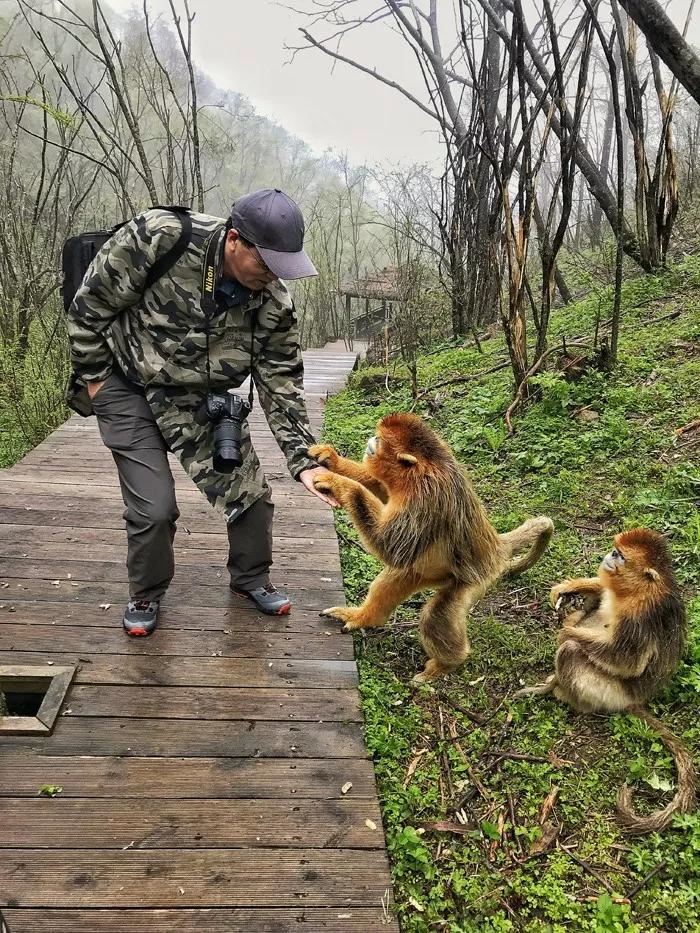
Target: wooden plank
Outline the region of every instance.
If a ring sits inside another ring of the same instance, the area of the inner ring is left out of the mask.
[[[382,849],[384,844],[378,803],[372,799],[347,799],[261,800],[241,799],[188,801],[185,807],[182,801],[145,798],[138,800],[57,798],[52,799],[0,798],[0,823],[4,848],[20,848],[146,850],[168,848],[246,848],[257,849],[269,847],[308,848],[345,848]],[[373,831],[365,821],[370,820],[376,827]],[[81,828],[76,838],[76,826]]]
[[[53,526],[69,526],[73,527],[124,529],[124,522],[117,510],[112,514],[109,510],[101,509],[36,509],[27,506],[20,508],[0,507],[0,524],[17,524],[40,525],[49,528]],[[309,528],[309,538],[335,540],[335,532],[328,519],[319,514],[318,518],[302,516],[303,520],[298,517],[275,515],[275,535],[283,537],[288,534],[298,538],[301,528]],[[210,510],[199,515],[191,515],[189,511],[184,509],[178,524],[180,532],[214,533],[223,531],[223,518]]]
[[[350,849],[296,849],[228,850],[224,859],[220,850],[161,850],[120,852],[119,858],[103,850],[72,850],[68,859],[63,851],[28,849],[6,850],[0,865],[0,903],[28,907],[136,907],[141,906],[179,908],[207,906],[296,907],[301,899],[309,907],[339,907],[372,906],[379,908],[386,893],[387,859],[382,852]]]
[[[386,920],[383,908],[346,908],[323,908],[293,907],[283,908],[237,909],[105,910],[7,909],[3,910],[12,933],[111,933],[209,933],[294,933],[305,929],[313,933],[398,933],[399,927],[395,920]]]
[[[48,736],[50,731],[49,727],[34,716],[19,716],[9,715],[7,716],[0,716],[0,735],[8,737],[8,740],[22,736]]]
[[[74,518],[73,524],[84,524],[83,520],[78,521],[78,515],[102,516],[93,522],[95,527],[101,527],[107,518],[113,519],[120,518],[123,526],[123,504],[121,500],[82,495],[66,497],[36,494],[32,499],[32,507],[24,506],[23,510],[36,516],[44,512],[55,514],[57,522],[63,513],[77,513],[69,516]],[[178,502],[180,514],[177,527],[201,530],[225,528],[223,515],[207,505],[205,500],[197,498]],[[328,527],[328,517],[322,508],[307,509],[303,504],[282,503],[275,506],[275,526],[285,527],[296,524],[296,535],[299,527],[317,528],[321,526]],[[13,515],[20,503],[28,501],[20,496],[0,506],[0,515]],[[93,525],[92,519],[88,524]]]
[[[273,721],[174,720],[60,716],[53,734],[40,737],[8,735],[3,737],[3,748],[23,747],[38,749],[47,754],[118,756],[183,757],[329,758],[358,758],[366,756],[360,723],[330,722],[296,723]]]
[[[69,713],[64,710],[64,715],[85,716],[104,716],[115,715],[132,718],[138,717],[170,719],[247,720],[331,721],[362,722],[362,716],[357,691],[353,689],[328,689],[311,687],[293,690],[262,688],[217,687],[213,688],[197,687],[86,686],[73,685],[70,694]]]
[[[0,627],[0,651],[64,652],[85,654],[102,654],[147,655],[157,657],[183,656],[190,657],[291,658],[352,660],[354,655],[351,636],[338,634],[337,625],[334,633],[328,636],[321,634],[305,635],[247,632],[225,634],[217,633],[171,631],[161,625],[148,640],[128,638],[121,628],[102,629],[34,624],[29,630],[26,625],[3,623]]]
[[[96,607],[105,603],[122,607],[126,602],[127,596],[124,585],[113,583],[87,582],[72,580],[59,581],[58,585],[51,583],[49,579],[15,578],[9,588],[0,590],[0,598],[3,604],[24,599],[93,603]],[[224,580],[220,586],[200,585],[182,581],[176,574],[163,601],[178,608],[189,607],[197,611],[202,607],[228,609],[235,612],[238,607],[248,606],[248,600],[234,595]],[[288,590],[294,611],[298,609],[319,611],[333,604],[344,604],[343,591],[326,583],[327,589],[308,589],[302,586],[285,587],[284,575],[275,575],[276,583]]]
[[[241,601],[242,605],[232,609],[212,609],[200,607],[196,614],[196,632],[202,634],[207,631],[223,633],[304,633],[325,635],[329,630],[333,635],[340,631],[340,624],[329,618],[320,616],[317,610],[302,610],[295,607],[287,616],[270,616],[260,613],[253,604]],[[100,609],[98,603],[22,599],[15,601],[9,599],[5,590],[0,590],[0,627],[11,624],[94,627],[113,629],[121,632],[122,601],[111,606],[108,610]],[[169,606],[165,602],[159,614],[159,627],[151,638],[160,632],[164,634],[179,629],[193,632],[193,614],[191,609]],[[33,637],[29,631],[26,638]]]
[[[86,502],[93,508],[123,508],[123,501],[119,487],[113,481],[103,482],[103,474],[96,475],[94,483],[85,481],[86,470],[81,468],[80,476],[83,482],[63,483],[47,480],[43,471],[37,470],[37,476],[32,480],[3,479],[0,491],[0,506],[12,507],[29,502],[36,508],[50,508],[53,500],[63,508],[67,503]],[[328,507],[302,487],[278,484],[273,495],[276,515],[289,510],[296,513],[301,511],[322,514],[328,512]],[[182,489],[176,486],[176,495],[180,508],[199,509],[204,514],[217,514],[195,487]]]
[[[22,580],[26,578],[83,582],[129,582],[123,558],[120,562],[82,561],[77,549],[72,559],[49,559],[43,555],[39,558],[22,558],[0,557],[0,581]],[[325,589],[324,584],[329,584],[329,589],[341,590],[342,584],[341,573],[330,570],[320,571],[300,570],[289,567],[276,569],[277,576],[285,581],[283,585],[321,589]],[[218,562],[212,565],[189,565],[183,561],[178,564],[177,569],[182,579],[196,577],[200,586],[228,586],[229,578],[224,566],[225,558],[223,553]]]
[[[303,545],[276,546],[273,550],[273,574],[280,570],[301,571],[318,576],[338,575],[338,556],[324,543],[324,547],[317,547],[307,539]],[[222,535],[218,546],[207,549],[189,547],[187,537],[182,544],[176,536],[175,557],[177,570],[181,573],[200,573],[206,566],[222,572],[227,556],[226,538]],[[3,526],[3,540],[0,543],[0,556],[17,560],[25,560],[40,557],[49,562],[66,558],[68,552],[65,543],[49,541],[39,544],[26,539],[11,541],[4,533],[7,526]],[[126,536],[122,533],[122,540],[112,545],[80,543],[72,559],[81,563],[106,562],[124,564],[126,557]]]
[[[357,670],[354,662],[326,660],[213,658],[205,659],[176,657],[170,658],[151,658],[147,656],[65,654],[53,654],[56,664],[78,666],[74,683],[85,684],[227,687],[331,687],[349,688],[357,686]],[[21,652],[22,663],[44,663],[47,659],[47,653]],[[0,665],[18,660],[18,652],[0,652]]]
[[[56,526],[48,529],[42,525],[20,524],[3,524],[0,545],[0,553],[10,557],[9,546],[22,546],[18,554],[28,553],[45,544],[59,544],[67,543],[84,547],[86,559],[90,559],[94,546],[119,547],[119,556],[123,559],[126,537],[124,528],[79,528],[71,526]],[[314,539],[308,535],[304,536],[276,534],[273,544],[273,558],[277,561],[286,555],[293,557],[308,554],[324,558],[324,566],[338,566],[338,548],[336,539],[326,539],[317,547]],[[191,557],[199,553],[212,555],[212,563],[220,559],[227,552],[227,539],[223,525],[215,531],[206,533],[188,532],[181,528],[175,539],[176,553]],[[65,547],[61,553],[66,554]]]
[[[85,757],[48,755],[40,744],[38,750],[4,747],[0,756],[0,797],[37,797],[40,788],[46,784],[62,786],[61,798],[109,798],[142,799],[146,787],[150,798],[174,799],[183,801],[243,798],[288,799],[339,799],[372,798],[376,796],[373,768],[370,761],[362,758],[340,759],[241,758],[113,757],[90,755]],[[353,785],[345,796],[342,791],[347,782]]]
[[[53,730],[58,714],[72,680],[75,674],[75,667],[57,669],[37,713],[36,718],[50,730]]]
[[[0,757],[0,824],[8,840],[0,867],[0,903],[10,902],[15,929],[68,930],[72,933],[202,930],[296,930],[302,921],[311,929],[385,929],[382,904],[390,886],[372,769],[362,742],[361,716],[351,641],[317,611],[344,600],[331,512],[292,481],[258,406],[250,420],[257,450],[273,483],[276,504],[274,580],[290,592],[295,608],[288,618],[265,617],[250,604],[229,594],[224,566],[227,547],[223,518],[211,509],[176,463],[172,469],[182,513],[176,544],[177,575],[164,601],[159,630],[151,639],[131,642],[120,633],[121,609],[126,596],[122,504],[112,457],[101,445],[94,420],[74,417],[11,470],[0,471],[0,578],[10,585],[0,588],[0,660],[78,665],[78,670],[52,737],[6,738]],[[354,355],[340,362],[334,351],[311,354],[317,368],[308,377],[314,431],[322,421],[321,392],[343,376]],[[49,782],[64,788],[56,799],[37,798],[38,789]]]

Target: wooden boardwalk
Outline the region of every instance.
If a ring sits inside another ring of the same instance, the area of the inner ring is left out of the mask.
[[[160,627],[150,639],[127,639],[119,623],[127,591],[122,505],[112,456],[101,445],[94,420],[73,417],[14,467],[0,472],[0,664],[75,664],[79,668],[51,737],[0,736],[0,906],[11,933],[256,933],[260,931],[398,931],[385,917],[390,881],[372,765],[364,746],[352,640],[317,611],[344,599],[331,511],[291,479],[258,407],[251,420],[255,444],[273,488],[276,505],[274,581],[289,590],[295,606],[289,617],[267,618],[228,592],[224,525],[174,461],[180,518],[176,544],[177,573],[162,606]],[[335,347],[306,353],[307,397],[314,430],[321,428],[321,397],[342,385],[355,357]],[[56,798],[36,796],[47,783],[64,788]]]

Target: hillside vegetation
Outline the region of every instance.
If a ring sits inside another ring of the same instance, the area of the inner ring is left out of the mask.
[[[468,623],[473,652],[461,671],[433,686],[412,691],[408,680],[424,663],[415,625],[423,596],[409,601],[396,614],[392,626],[356,637],[369,750],[374,756],[393,871],[398,914],[406,933],[442,930],[458,933],[519,930],[540,933],[583,930],[657,933],[700,929],[700,813],[682,817],[664,834],[638,838],[622,836],[613,814],[617,788],[625,781],[635,784],[637,808],[646,811],[669,799],[675,777],[672,763],[656,736],[630,716],[581,716],[548,698],[509,699],[518,687],[541,680],[551,669],[557,620],[547,601],[550,585],[567,577],[594,574],[616,531],[641,524],[667,534],[688,608],[691,634],[687,656],[671,685],[651,704],[654,711],[696,751],[700,746],[698,703],[700,688],[700,427],[689,427],[700,415],[700,260],[693,258],[660,275],[625,284],[619,366],[611,376],[590,369],[574,382],[552,371],[536,377],[537,397],[514,416],[514,436],[507,434],[502,416],[513,395],[508,368],[488,373],[507,356],[500,336],[474,346],[442,346],[418,359],[418,384],[423,390],[442,381],[472,375],[474,379],[428,391],[415,407],[451,445],[468,470],[500,532],[539,512],[552,516],[557,529],[550,549],[533,571],[496,589],[472,612]],[[359,458],[379,416],[412,407],[409,376],[398,365],[386,381],[377,370],[359,370],[350,387],[327,404],[325,437],[347,455]],[[360,600],[379,565],[353,544],[354,534],[344,514],[337,514],[348,603]],[[611,295],[594,293],[555,315],[550,341],[593,334],[596,316],[608,317]]]

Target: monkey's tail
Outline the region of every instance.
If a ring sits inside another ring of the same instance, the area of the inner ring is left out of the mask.
[[[688,812],[694,807],[696,778],[692,758],[685,746],[663,723],[642,706],[631,706],[625,711],[638,717],[654,730],[674,758],[677,775],[677,792],[671,801],[662,809],[643,817],[636,814],[632,808],[632,790],[627,784],[623,785],[618,792],[617,807],[620,819],[626,831],[632,834],[640,834],[662,830],[666,828],[675,814]]]
[[[499,535],[500,541],[505,547],[505,554],[507,563],[505,572],[509,575],[517,575],[531,568],[540,558],[544,552],[550,540],[554,530],[554,526],[552,520],[546,516],[541,516],[527,520],[514,530]],[[526,553],[518,557],[513,556],[526,548],[530,548]]]

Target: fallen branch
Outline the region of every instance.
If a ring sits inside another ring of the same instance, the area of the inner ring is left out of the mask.
[[[439,700],[449,705],[455,710],[460,712],[464,715],[471,721],[477,725],[482,726],[486,724],[488,720],[480,715],[464,707],[458,703],[451,697],[444,693],[440,692],[438,695]]]
[[[472,381],[506,368],[510,365],[510,360],[504,362],[488,369],[479,371],[466,376],[456,377],[436,383],[427,388],[418,394],[415,399],[411,411],[421,399],[430,394],[437,389],[445,386],[459,384]]]
[[[596,871],[593,867],[570,851],[566,846],[559,845],[560,850],[564,852],[577,864],[587,872],[601,884],[611,895],[615,894],[614,888],[610,885],[604,877]]]
[[[694,430],[700,427],[700,417],[683,426],[674,430],[674,434],[679,437],[686,433]]]
[[[483,757],[492,756],[505,759],[519,760],[537,763],[542,763],[551,764],[550,758],[522,753],[513,752],[499,749],[493,749],[483,752]]]
[[[658,323],[666,320],[678,318],[682,312],[678,309],[663,316],[650,318],[637,322],[637,326],[646,326]]]
[[[512,435],[514,430],[512,425],[511,416],[523,400],[524,394],[529,382],[530,378],[538,372],[548,357],[556,352],[560,352],[560,346],[555,346],[546,350],[530,368],[525,375],[518,388],[513,401],[505,413],[505,419],[509,434]],[[590,341],[568,341],[566,346],[590,347]]]
[[[664,859],[653,869],[635,886],[625,895],[626,899],[630,900],[656,875],[666,867],[668,859]]]

